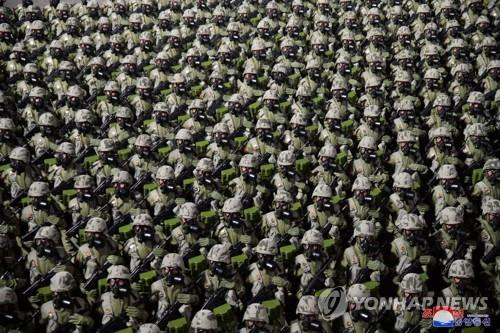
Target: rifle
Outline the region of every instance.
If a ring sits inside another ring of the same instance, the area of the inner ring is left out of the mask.
[[[178,311],[182,304],[180,302],[176,301],[176,302],[166,309],[156,321],[155,323],[160,329],[164,329],[168,322],[174,319],[173,315],[174,316],[179,314],[179,312]]]
[[[110,185],[112,181],[112,176],[105,178],[96,188],[93,192],[93,196],[95,196],[99,195]]]
[[[258,293],[254,296],[248,301],[247,305],[255,303],[260,303],[275,298],[274,294],[277,288],[275,284],[271,284],[269,285],[261,288]]]
[[[22,236],[21,237],[21,241],[24,242],[28,241],[33,239],[36,234],[41,227],[41,225],[38,225],[30,231],[25,234]]]
[[[445,264],[443,270],[444,274],[447,274],[452,263],[456,260],[464,257],[467,246],[468,245],[465,240],[467,235],[467,234],[463,233],[462,237],[459,237],[464,239],[459,239],[459,245],[452,255]]]
[[[199,243],[195,243],[197,244],[192,245],[188,250],[183,256],[183,260],[186,264],[187,263],[189,259],[199,254],[200,254],[200,250],[201,246],[200,247]]]
[[[241,242],[239,242],[231,246],[230,251],[230,257],[236,256],[242,253],[242,251],[245,246],[245,244]]]
[[[222,297],[224,293],[226,290],[226,288],[222,286],[220,286],[213,292],[205,302],[202,307],[201,309],[210,309],[210,310],[214,308],[217,300],[221,297]]]
[[[98,328],[96,332],[99,333],[105,333],[114,332],[125,328],[128,320],[125,312],[124,311],[121,315],[112,319],[105,324]]]
[[[461,110],[463,106],[466,102],[468,98],[468,97],[467,93],[465,96],[461,98],[457,104],[453,107],[452,111],[453,113],[457,113]]]
[[[500,250],[500,246],[498,245],[495,246],[495,247],[491,249],[488,253],[484,255],[483,259],[482,259],[484,263],[488,264],[494,261],[495,259],[499,254]]]
[[[168,217],[170,213],[172,213],[173,208],[177,205],[175,201],[171,204],[171,205],[163,207],[158,214],[153,217],[153,224],[156,225],[160,224],[160,223]]]
[[[100,137],[102,138],[106,137],[106,135],[105,133],[111,123],[115,121],[116,118],[114,114],[105,118],[105,120],[100,127]]]
[[[214,169],[212,173],[212,176],[215,180],[215,178],[219,178],[220,176],[221,171],[229,168],[230,166],[230,161],[226,159],[225,159],[221,161],[220,161]]]
[[[24,137],[27,138],[31,138],[35,132],[37,132],[39,129],[37,125],[33,125],[33,126],[29,128],[27,132],[25,133]]]
[[[406,274],[411,273],[422,273],[422,268],[418,258],[417,258],[411,262],[409,266],[404,269],[399,275],[399,280],[401,281]]]
[[[93,146],[86,146],[84,150],[82,151],[74,158],[73,163],[75,164],[79,164],[83,162],[84,158],[88,156],[92,151],[93,150]]]
[[[61,325],[56,329],[52,332],[55,333],[65,333],[74,332],[76,328],[77,327],[73,324],[69,322],[66,323]]]
[[[176,178],[176,184],[182,184],[183,180],[192,174],[194,168],[191,164],[191,166],[186,167],[186,165]]]
[[[55,77],[59,74],[59,70],[55,69],[46,77],[46,81],[48,82],[52,82]]]
[[[105,262],[100,268],[94,272],[84,285],[83,289],[88,291],[96,288],[98,280],[106,276],[108,268],[112,266],[110,262]]]
[[[134,270],[130,273],[130,281],[134,281],[137,276],[142,272],[144,272],[151,263],[155,258],[154,251],[154,249],[141,261],[141,263],[140,264],[136,266]],[[164,248],[167,243],[166,241],[161,242],[163,243],[158,244],[155,248],[156,249]]]
[[[108,233],[109,234],[113,234],[121,227],[131,222],[131,217],[130,213],[126,213],[128,214],[123,214],[114,221],[113,225],[109,228]]]
[[[69,237],[73,237],[74,236],[78,233],[80,229],[84,227],[88,221],[94,215],[89,215],[84,217],[80,216],[77,222],[70,227],[66,232],[66,233]],[[109,201],[106,204],[99,207],[96,211],[96,212],[100,212],[110,205]]]
[[[149,172],[144,172],[130,188],[130,192],[132,193],[142,189],[143,185],[149,180],[151,179],[151,173]]]
[[[141,113],[137,119],[133,124],[134,129],[135,128],[139,128],[142,127],[144,120],[151,117],[151,113],[152,111],[150,107],[149,109],[145,110]]]
[[[316,290],[318,286],[318,284],[324,282],[321,280],[323,280],[322,276],[325,270],[329,267],[331,263],[335,258],[334,256],[330,256],[330,258],[324,263],[320,269],[315,275],[309,282],[305,289],[304,287],[303,295],[313,295],[313,294]]]
[[[90,66],[86,65],[88,66],[84,66],[76,77],[76,81],[81,81],[82,77],[87,73],[90,67]]]
[[[23,189],[18,195],[12,199],[9,205],[9,206],[13,206],[17,205],[22,198],[26,197],[28,190],[27,189]]]
[[[34,165],[38,165],[43,162],[46,158],[49,158],[53,153],[53,152],[49,150],[45,150],[31,162],[33,166]]]
[[[52,277],[57,273],[56,270],[58,268],[59,264],[55,266],[44,275],[39,275],[34,283],[33,283],[21,293],[24,297],[28,297],[32,295],[42,286],[43,286],[47,285]],[[69,261],[72,257],[69,256],[62,261],[62,265]]]

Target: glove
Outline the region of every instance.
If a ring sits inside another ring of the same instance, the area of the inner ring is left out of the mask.
[[[113,265],[115,265],[119,264],[120,258],[119,256],[113,255],[109,255],[108,257],[107,255],[106,261],[107,261]]]
[[[162,248],[154,248],[152,252],[155,257],[162,257],[166,254],[166,250],[165,250]]]
[[[199,243],[200,247],[205,247],[209,245],[209,238],[208,238],[204,237],[206,238],[200,238],[198,241],[198,245]]]
[[[41,302],[41,300],[39,296],[37,295],[32,295],[34,296],[30,296],[28,299],[31,304],[36,304]]]
[[[132,284],[131,282],[131,289],[136,291],[140,291],[141,289],[141,284],[137,282],[133,282]]]
[[[377,271],[382,270],[384,268],[384,264],[382,263],[378,260],[370,260],[369,262],[368,260],[367,266],[370,270]]]
[[[271,282],[278,287],[285,287],[287,283],[288,282],[284,279],[278,276],[273,276]]]
[[[131,317],[134,318],[135,318],[139,317],[140,313],[140,311],[137,307],[133,306],[128,306],[126,309],[126,314]]]
[[[246,244],[250,244],[251,242],[251,236],[249,235],[240,235],[239,239],[241,243]]]
[[[87,326],[89,323],[89,319],[84,316],[80,314],[72,314],[68,319],[69,322],[75,325],[80,325]]]
[[[176,299],[182,304],[192,304],[197,302],[198,300],[198,299],[197,295],[191,294],[179,293]]]
[[[420,264],[424,265],[428,265],[429,264],[431,260],[431,256],[427,255],[423,255],[419,257],[419,260]]]
[[[86,298],[87,296],[87,300],[90,304],[94,304],[96,300],[97,296],[97,290],[95,289],[91,289],[93,290],[87,291],[85,292]]]

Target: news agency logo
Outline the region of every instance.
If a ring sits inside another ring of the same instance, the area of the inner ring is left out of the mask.
[[[319,295],[318,300],[318,306],[321,314],[324,320],[331,321],[341,316],[346,312],[347,308],[347,297],[345,289],[343,287],[327,288]]]
[[[452,328],[457,327],[466,328],[491,327],[491,319],[488,314],[465,314],[465,310],[453,308],[446,306],[436,306],[432,308],[427,308],[423,310],[422,319],[432,319],[432,326],[438,328]]]

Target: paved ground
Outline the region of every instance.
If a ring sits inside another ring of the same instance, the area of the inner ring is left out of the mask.
[[[42,8],[49,3],[49,0],[33,0],[34,5],[36,5]],[[7,0],[6,2],[6,6],[13,7],[22,2],[23,1],[17,0]],[[71,3],[75,3],[80,1],[78,0],[62,0],[62,2]]]

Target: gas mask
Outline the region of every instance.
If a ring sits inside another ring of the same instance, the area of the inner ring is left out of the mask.
[[[366,148],[360,148],[360,154],[362,159],[366,162],[370,163],[377,158],[374,150]]]
[[[498,231],[500,228],[500,214],[496,213],[497,214],[487,214],[486,220],[488,221],[488,222],[492,227],[494,231]]]
[[[118,161],[116,154],[113,152],[100,152],[100,156],[102,161],[108,164],[115,165]]]
[[[98,65],[95,65],[91,67],[91,73],[97,78],[104,78],[106,74],[105,75],[105,70],[102,66]]]
[[[90,188],[86,188],[82,189],[78,189],[77,196],[80,201],[90,201],[92,198],[92,192]]]
[[[9,142],[13,139],[12,132],[9,130],[0,130],[0,142]]]
[[[184,281],[182,274],[178,273],[179,272],[173,270],[169,270],[166,274],[165,281],[166,279],[167,283],[169,286],[174,285],[183,285]]]
[[[302,125],[292,124],[293,132],[296,136],[303,137],[307,137],[307,133],[305,129],[305,126]]]
[[[291,178],[295,177],[296,173],[293,167],[293,166],[286,165],[286,166],[281,165],[280,167],[279,165],[279,172],[282,176],[287,178]]]
[[[245,83],[252,86],[257,84],[257,75],[252,73],[248,73],[244,75],[244,79]]]
[[[272,111],[277,110],[279,109],[278,100],[270,99],[265,99],[263,102],[264,106],[269,110]]]
[[[47,198],[43,197],[33,197],[32,200],[32,205],[37,209],[47,209],[49,205]]]
[[[198,56],[191,56],[187,58],[187,60],[188,64],[193,67],[197,67],[201,64],[200,59]]]
[[[117,282],[113,283],[110,288],[112,293],[115,298],[122,298],[127,297],[130,292],[130,283],[126,280],[120,280],[124,282],[123,283]],[[119,279],[114,279],[117,280]]]
[[[330,157],[322,156],[320,159],[321,166],[326,170],[331,171],[337,170],[336,169],[337,165],[336,167],[335,161],[334,159]]]
[[[397,86],[398,92],[402,94],[406,94],[410,92],[410,86],[411,86],[409,82],[397,82]]]
[[[469,103],[469,108],[472,113],[477,114],[482,114],[483,112],[483,105],[479,103]]]
[[[440,182],[441,186],[442,185],[446,192],[448,192],[455,191],[459,189],[459,187],[458,183],[456,179],[441,179]]]
[[[72,308],[74,304],[71,295],[67,292],[63,292],[61,293],[56,293],[53,298],[53,303],[55,308],[58,309],[64,308],[65,309],[70,309]]]
[[[321,322],[319,320],[315,319],[304,319],[306,320],[301,320],[301,325],[303,330],[305,331],[322,332]]]
[[[211,261],[209,264],[210,267],[210,271],[214,274],[222,277],[226,275],[226,264],[221,262],[219,262]]]
[[[354,322],[356,322],[363,321],[368,323],[372,321],[372,315],[369,311],[362,309],[357,309],[351,312],[351,316]]]
[[[359,244],[360,247],[363,252],[363,253],[368,255],[372,254],[377,251],[377,246],[376,242],[373,238],[369,237],[364,237],[366,238],[358,238]]]
[[[274,260],[274,256],[273,255],[263,254],[258,254],[258,264],[260,269],[264,269],[268,271],[273,271],[277,268],[277,264]]]
[[[201,230],[201,229],[198,224],[196,219],[184,219],[183,222],[182,226],[185,231],[189,233],[194,233],[196,234],[200,232]]]
[[[276,216],[280,219],[288,219],[292,217],[292,215],[289,209],[289,207],[288,203],[277,203],[275,211]]]
[[[171,29],[172,25],[172,23],[168,20],[167,20],[164,19],[159,21],[159,24],[162,29],[167,30]]]
[[[179,95],[183,95],[186,91],[186,87],[185,83],[173,83],[172,85],[172,89],[174,92],[175,93]]]
[[[222,146],[230,144],[229,143],[228,137],[227,133],[224,133],[220,132],[218,133],[214,133],[214,140],[218,146]]]
[[[141,243],[146,243],[144,242],[152,241],[154,237],[154,234],[153,229],[147,226],[138,226],[135,228],[135,232],[137,237]]]
[[[6,327],[8,327],[16,324],[19,320],[13,304],[8,305],[12,308],[8,310],[5,309],[5,304],[4,307],[0,313],[0,325]]]
[[[494,186],[496,185],[500,177],[500,171],[498,170],[492,170],[490,169],[485,171],[485,178]]]
[[[44,99],[41,97],[30,97],[30,102],[32,105],[37,107],[40,108],[44,106]]]
[[[41,257],[51,257],[57,254],[56,253],[56,252],[52,243],[53,242],[48,239],[36,239],[35,242],[37,255]]]
[[[174,181],[172,180],[164,179],[160,179],[159,182],[159,186],[162,193],[169,193],[174,191],[175,189]]]
[[[327,211],[331,209],[332,208],[332,204],[330,203],[330,199],[326,197],[317,197],[316,201],[316,205],[319,211]]]
[[[169,117],[168,113],[164,112],[157,112],[155,116],[155,118],[156,122],[162,126],[166,127],[166,124],[167,126],[169,121]]]
[[[241,214],[239,213],[224,213],[225,224],[233,228],[240,228],[242,227],[244,223],[242,219],[241,218]]]
[[[380,87],[377,86],[367,87],[368,93],[371,97],[375,97],[375,98],[380,96],[381,94],[381,92]]]
[[[418,238],[415,230],[404,230],[404,237],[408,242],[411,247],[412,247],[416,246],[418,242]]]
[[[242,174],[243,177],[246,182],[255,182],[257,179],[257,174],[255,169],[251,168],[247,168]]]
[[[191,141],[187,140],[177,140],[177,145],[179,150],[184,153],[188,153],[192,152],[192,145]]]
[[[308,73],[309,77],[314,80],[316,80],[320,79],[321,75],[321,70],[318,68],[313,68],[308,71]]]
[[[81,99],[75,96],[67,96],[67,102],[70,107],[74,109],[79,109],[81,104]]]
[[[371,203],[372,199],[369,195],[369,191],[367,190],[355,190],[354,192],[354,196],[359,202],[363,204],[366,203]]]
[[[40,131],[43,136],[50,137],[54,136],[55,132],[55,129],[51,126],[40,126]]]
[[[115,186],[116,194],[121,198],[126,198],[128,197],[130,193],[129,184],[125,183],[120,183],[122,184],[118,184]]]
[[[307,248],[303,249],[305,250],[304,253],[306,257],[309,261],[317,261],[321,260],[322,256],[321,250],[319,246],[320,245],[313,244],[315,245],[307,245]]]
[[[285,74],[281,72],[272,72],[271,75],[274,81],[279,84],[283,84],[285,82],[286,78]]]
[[[150,40],[141,40],[140,43],[141,49],[147,52],[151,51],[153,47],[152,46],[152,41]]]
[[[214,184],[214,182],[211,171],[200,171],[199,174],[199,180],[202,184],[210,186],[210,185]]]
[[[453,283],[456,287],[459,293],[459,294],[464,295],[468,289],[471,289],[471,279],[465,278],[453,278]]]
[[[79,122],[75,124],[75,126],[78,130],[79,132],[84,133],[90,133],[92,129],[92,125],[90,123],[86,122]]]
[[[104,237],[99,233],[89,233],[87,236],[87,240],[89,247],[94,248],[100,248],[104,247],[105,243]]]
[[[174,48],[176,48],[180,47],[180,40],[178,38],[174,37],[170,37],[168,40],[169,44]]]
[[[247,327],[247,331],[250,333],[269,333],[269,330],[267,328],[263,327],[258,327],[254,324],[251,326]]]
[[[26,168],[26,163],[20,160],[11,160],[11,167],[15,172],[20,173],[24,172]]]

